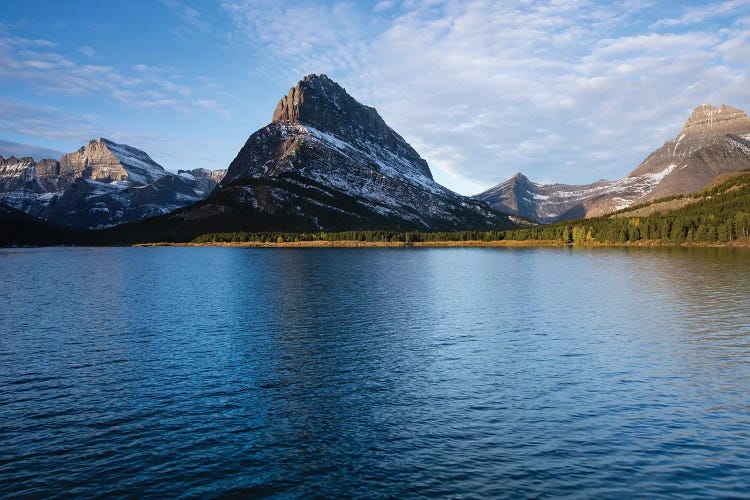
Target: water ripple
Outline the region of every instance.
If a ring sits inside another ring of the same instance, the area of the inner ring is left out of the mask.
[[[395,249],[288,250],[143,248],[0,250],[0,304],[0,496],[303,496],[404,497],[455,496],[507,498],[557,496],[725,497],[750,492],[750,321],[750,283],[745,279],[750,263],[747,253],[717,249],[612,250],[526,249]]]

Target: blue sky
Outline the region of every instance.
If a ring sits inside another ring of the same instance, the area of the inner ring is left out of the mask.
[[[225,168],[251,133],[269,122],[277,100],[306,73],[327,73],[361,102],[376,107],[387,122],[428,160],[436,180],[464,194],[474,194],[520,171],[536,181],[579,183],[623,176],[663,142],[676,135],[693,108],[702,103],[729,104],[750,112],[750,0],[687,2],[556,0],[478,1],[264,2],[248,0],[185,2],[174,0],[114,2],[6,0],[0,4],[0,155],[16,151],[69,152],[100,135],[141,148],[167,168]]]

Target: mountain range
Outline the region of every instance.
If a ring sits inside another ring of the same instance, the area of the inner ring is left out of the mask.
[[[698,106],[678,136],[647,157],[634,171],[618,181],[601,180],[587,185],[537,184],[520,174],[474,197],[462,196],[435,182],[427,162],[397,133],[389,127],[375,109],[357,102],[345,89],[325,75],[307,75],[279,100],[269,124],[251,134],[226,170],[192,169],[170,173],[139,149],[100,138],[58,160],[0,159],[0,202],[10,207],[0,213],[0,219],[21,220],[20,213],[37,218],[35,224],[23,219],[25,229],[43,222],[78,230],[107,229],[91,241],[129,242],[142,241],[184,241],[209,232],[267,231],[308,232],[378,229],[432,231],[489,230],[601,215],[658,198],[699,191],[721,174],[750,168],[750,120],[743,111],[727,106]]]
[[[744,112],[729,106],[714,107],[704,104],[695,109],[676,138],[669,141],[652,153],[633,171],[621,179],[613,181],[602,180],[585,185],[545,184],[534,183],[521,173],[474,197],[498,210],[522,216],[542,223],[598,216],[655,199],[700,191],[719,175],[750,168],[750,120]]]
[[[40,218],[57,225],[80,229],[99,229],[167,213],[205,198],[214,189],[226,170],[209,171],[204,169],[184,170],[177,174],[167,171],[141,150],[105,139],[99,138],[58,160],[44,159],[36,162],[30,157],[6,159],[0,156],[0,203]]]

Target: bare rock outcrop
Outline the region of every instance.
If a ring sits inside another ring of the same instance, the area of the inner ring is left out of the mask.
[[[287,95],[281,98],[272,116],[272,122],[289,125],[308,125],[322,132],[328,133],[350,143],[365,141],[379,143],[400,156],[407,157],[418,165],[423,175],[432,178],[428,165],[406,141],[386,124],[375,108],[361,104],[348,94],[345,89],[324,74],[318,75],[311,74],[306,76],[290,89]]]

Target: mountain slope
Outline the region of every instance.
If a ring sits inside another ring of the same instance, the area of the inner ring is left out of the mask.
[[[252,134],[229,166],[226,176],[208,199],[170,216],[176,222],[199,229],[234,231],[246,230],[305,231],[394,228],[432,230],[507,228],[513,224],[508,218],[478,201],[457,194],[435,182],[427,164],[407,142],[384,122],[375,109],[360,104],[341,87],[324,75],[307,75],[279,101],[270,124]]]
[[[624,178],[614,181],[601,181],[587,185],[538,184],[518,175],[474,197],[500,210],[506,210],[541,222],[598,216],[654,199],[699,191],[719,175],[750,168],[750,120],[745,113],[729,106],[714,107],[701,104],[690,116],[678,137],[669,141],[652,153],[633,171]]]
[[[11,246],[42,246],[68,244],[76,242],[80,235],[70,230],[52,225],[30,215],[6,205],[0,204],[0,247]]]

